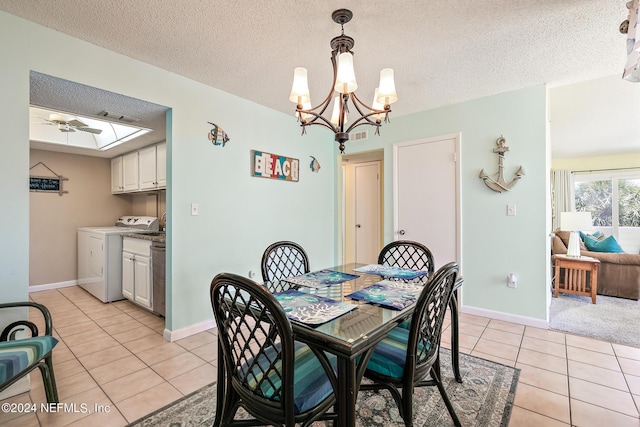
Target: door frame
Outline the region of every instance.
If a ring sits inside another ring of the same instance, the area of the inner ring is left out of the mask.
[[[409,141],[400,142],[393,144],[393,224],[392,236],[394,241],[400,240],[397,231],[399,227],[398,221],[399,217],[398,206],[398,187],[399,183],[398,174],[399,169],[398,162],[398,149],[407,146],[425,144],[454,139],[455,141],[455,175],[456,179],[455,192],[455,207],[456,247],[456,258],[459,264],[461,276],[463,267],[462,248],[462,241],[461,186],[461,164],[462,160],[461,151],[461,132],[449,134]]]

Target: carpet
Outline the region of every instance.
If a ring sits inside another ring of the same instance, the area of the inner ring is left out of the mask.
[[[637,328],[640,323],[640,301],[597,295],[596,305],[591,303],[591,298],[569,294],[561,294],[556,298],[551,298],[549,328],[610,342],[635,347],[640,347],[640,335]]]
[[[460,368],[464,383],[457,383],[453,377],[449,350],[442,349],[441,358],[442,374],[446,389],[463,426],[504,427],[508,426],[520,371],[507,366],[464,354],[460,354]],[[216,385],[211,384],[129,425],[131,427],[163,427],[212,426],[215,416]],[[391,395],[385,391],[378,392],[359,392],[357,404],[357,425],[362,427],[387,426],[404,426]],[[414,396],[414,427],[439,426],[451,426],[453,423],[435,386],[416,389]],[[324,422],[317,422],[312,426],[325,427]]]

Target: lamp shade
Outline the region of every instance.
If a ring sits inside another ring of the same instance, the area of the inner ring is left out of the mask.
[[[591,216],[591,212],[561,212],[560,221],[560,228],[564,231],[582,231],[592,229],[593,225]]]
[[[338,62],[336,80],[334,88],[337,92],[344,94],[355,92],[358,87],[355,76],[354,66],[353,65],[353,55],[347,51],[338,55]]]
[[[380,80],[379,84],[377,101],[381,104],[385,105],[389,105],[396,102],[398,100],[396,91],[395,86],[394,77],[394,73],[393,69],[387,68],[380,71]]]
[[[384,109],[384,105],[378,102],[379,92],[379,88],[375,89],[374,97],[372,105],[372,109],[377,110],[382,110]],[[374,115],[376,121],[378,122],[382,121],[384,114],[382,113]]]
[[[340,98],[341,97],[337,96],[334,99],[334,104],[331,119],[330,118],[331,123],[335,125],[335,126],[339,126],[340,110]]]
[[[294,76],[291,93],[289,98],[291,102],[302,105],[305,104],[310,103],[310,97],[308,85],[307,74],[307,69],[300,67],[294,69]]]

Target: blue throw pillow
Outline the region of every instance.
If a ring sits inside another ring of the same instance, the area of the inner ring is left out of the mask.
[[[590,237],[596,240],[603,240],[605,237],[603,233],[599,231],[594,232],[596,233],[591,234],[587,234],[580,231],[579,233],[582,240],[585,241],[586,237]]]
[[[585,236],[585,240],[584,241],[585,245],[589,251],[596,252],[624,253],[624,250],[620,247],[618,243],[613,236],[609,236],[601,240],[597,240],[589,236]]]

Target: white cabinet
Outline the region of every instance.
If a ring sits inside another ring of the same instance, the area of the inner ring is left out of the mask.
[[[119,156],[111,159],[111,189],[112,193],[119,193],[124,191],[123,180],[123,176],[122,163],[123,157]]]
[[[152,304],[152,293],[153,281],[151,255],[151,241],[142,239],[127,237],[123,237],[123,248],[122,252],[123,266],[122,294],[126,298],[148,309],[153,309]]]
[[[156,158],[156,165],[157,183],[159,188],[166,188],[166,143],[162,143],[157,145]]]
[[[158,187],[157,178],[157,167],[156,160],[157,150],[155,145],[139,150],[139,186],[140,190],[155,189]]]
[[[131,191],[135,191],[139,189],[139,179],[138,170],[139,172],[138,159],[139,155],[138,152],[134,152],[123,155],[122,167],[123,175],[123,183],[124,191],[128,192]]]
[[[138,159],[138,151],[116,157],[111,160],[111,189],[112,193],[119,193],[139,190]]]
[[[112,159],[111,164],[111,189],[112,193],[118,193],[150,190],[166,188],[166,143],[156,144]]]

